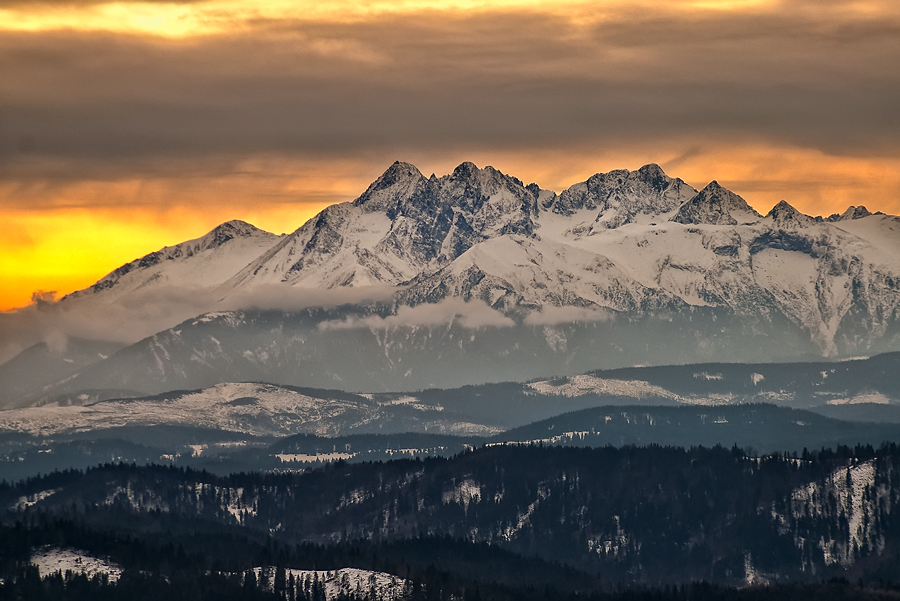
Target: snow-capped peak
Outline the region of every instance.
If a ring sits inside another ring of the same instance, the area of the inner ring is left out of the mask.
[[[597,211],[595,223],[590,229],[613,229],[635,221],[642,216],[652,217],[673,211],[697,192],[680,179],[671,179],[657,164],[648,164],[635,171],[621,169],[593,175],[585,181],[574,185],[564,191],[546,207],[554,213],[566,216],[582,210]]]
[[[865,206],[852,206],[852,205],[841,214],[835,213],[828,217],[825,221],[834,222],[850,220],[854,220],[873,215]],[[875,215],[884,214],[880,212],[876,212]]]
[[[98,293],[112,289],[131,291],[151,285],[170,284],[196,287],[217,285],[226,279],[233,271],[235,263],[246,264],[276,243],[279,237],[240,220],[231,220],[220,225],[201,237],[164,248],[123,265],[101,279],[88,289],[74,293],[69,297],[77,297],[89,293]]]
[[[262,230],[251,224],[241,220],[230,220],[218,226],[204,236],[197,240],[197,249],[202,250],[218,247],[227,242],[236,238],[247,238],[255,236],[269,237],[271,234]]]
[[[397,211],[398,205],[410,199],[424,183],[428,181],[415,166],[405,162],[395,161],[385,172],[370,185],[366,191],[352,203],[369,211],[374,211],[390,213]]]
[[[643,180],[648,182],[655,181],[660,190],[672,180],[657,163],[650,163],[641,167],[637,170]]]
[[[481,169],[471,162],[464,162],[455,169],[453,173],[438,180],[440,188],[439,196],[442,204],[447,204],[466,214],[469,222],[477,230],[489,230],[479,232],[484,236],[491,237],[491,230],[505,230],[504,233],[512,233],[510,226],[517,233],[530,233],[533,225],[529,218],[537,213],[536,196],[517,178],[506,175],[489,165]]]
[[[464,161],[453,170],[452,175],[453,177],[462,178],[472,177],[479,173],[480,171],[476,164],[470,161]]]
[[[811,225],[816,221],[813,217],[803,214],[791,205],[786,200],[782,200],[775,205],[765,217],[765,219],[772,219],[775,225],[782,228],[799,227]]]
[[[537,194],[525,188],[522,182],[491,167],[479,168],[471,162],[462,163],[449,176],[426,178],[413,165],[396,162],[355,201],[329,207],[301,227],[269,252],[237,274],[227,285],[241,287],[264,281],[324,289],[352,286],[397,285],[455,259],[471,247],[487,239],[508,234],[532,235],[540,190]]]
[[[717,181],[713,180],[695,196],[681,206],[671,221],[684,224],[731,225],[757,221],[761,216],[741,197],[720,185]]]

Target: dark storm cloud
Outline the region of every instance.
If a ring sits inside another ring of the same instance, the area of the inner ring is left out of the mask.
[[[422,149],[602,146],[677,138],[701,145],[725,141],[803,146],[831,154],[899,156],[900,145],[900,18],[890,14],[867,17],[845,11],[841,2],[798,3],[776,12],[719,12],[701,18],[683,13],[623,10],[588,25],[540,14],[490,13],[454,18],[436,12],[347,23],[258,23],[246,33],[167,41],[91,33],[4,33],[0,41],[0,178],[23,183],[150,176],[216,175],[249,155],[271,154],[318,158]]]

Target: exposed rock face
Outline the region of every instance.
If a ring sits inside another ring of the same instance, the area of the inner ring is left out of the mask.
[[[695,196],[681,206],[671,220],[682,224],[729,225],[733,226],[742,223],[751,223],[757,220],[760,216],[755,210],[750,207],[744,199],[721,186],[714,180]]]
[[[426,178],[412,165],[396,162],[355,201],[331,206],[285,239],[282,243],[237,274],[232,281],[233,287],[251,286],[261,281],[285,283],[313,288],[383,284],[398,285],[420,274],[452,261],[480,242],[509,234],[533,235],[537,213],[537,195],[518,180],[489,167],[480,169],[471,163],[462,163],[452,174],[439,178]]]
[[[680,179],[669,178],[657,164],[649,164],[636,171],[620,170],[595,174],[584,182],[575,185],[564,191],[550,207],[554,213],[569,216],[580,210],[597,210],[594,228],[613,229],[637,220],[642,216],[653,217],[675,210],[697,192]]]
[[[782,200],[774,206],[766,216],[767,219],[772,219],[774,227],[785,229],[807,227],[816,223],[816,219],[801,213],[786,201]]]

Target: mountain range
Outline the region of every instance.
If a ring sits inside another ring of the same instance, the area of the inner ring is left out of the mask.
[[[752,362],[865,356],[899,349],[900,218],[855,207],[827,218],[806,216],[782,201],[764,216],[715,181],[698,191],[655,165],[597,174],[557,194],[490,168],[464,162],[449,175],[426,177],[410,164],[395,162],[354,201],[330,206],[291,234],[277,236],[240,221],[228,221],[201,238],[168,247],[120,267],[90,287],[42,308],[48,323],[66,323],[67,351],[47,352],[40,344],[0,367],[0,407],[20,407],[79,397],[95,400],[211,386],[226,381],[251,381],[375,392],[574,374],[594,369],[718,360]],[[118,320],[127,325],[101,341],[84,336],[90,325]],[[65,366],[59,363],[59,352],[76,354]]]

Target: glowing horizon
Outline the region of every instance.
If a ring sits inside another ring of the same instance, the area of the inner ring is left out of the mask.
[[[0,7],[0,111],[0,214],[11,232],[0,248],[0,311],[26,306],[35,290],[56,290],[60,296],[90,285],[114,268],[160,248],[200,236],[220,223],[237,218],[276,233],[293,231],[325,205],[353,199],[396,158],[414,163],[425,173],[447,173],[463,159],[486,165],[557,192],[597,172],[655,163],[699,189],[714,178],[764,213],[782,198],[809,215],[828,215],[852,205],[900,215],[900,123],[897,118],[900,5],[889,0],[784,0],[570,1],[499,0],[269,2],[261,5],[240,0],[203,0],[194,2],[10,1]]]
[[[28,305],[34,292],[53,291],[60,297],[91,285],[121,265],[162,248],[200,237],[225,221],[239,219],[276,234],[292,232],[332,202],[351,201],[372,181],[357,177],[355,194],[348,189],[296,190],[301,195],[330,197],[332,201],[292,204],[285,203],[254,211],[241,207],[240,196],[224,207],[192,210],[182,207],[161,213],[146,208],[142,210],[106,208],[65,207],[40,213],[28,212],[6,214],[7,221],[22,239],[0,250],[0,270],[7,285],[0,287],[0,311],[9,311]],[[866,176],[865,165],[843,162],[828,166],[833,178],[824,185],[836,186],[834,179],[844,179],[849,185],[836,191],[827,204],[821,202],[820,192],[807,193],[798,201],[781,195],[786,182],[776,179],[792,173],[799,178],[822,177],[822,172],[806,173],[801,170],[802,165],[811,161],[801,153],[778,153],[779,169],[763,148],[744,150],[752,160],[724,162],[718,166],[723,174],[704,177],[703,166],[685,161],[673,172],[665,168],[670,177],[680,177],[699,190],[713,179],[744,197],[759,213],[764,214],[783,198],[804,213],[826,216],[841,212],[849,206],[863,205],[872,211],[887,209],[900,214],[896,207],[860,201],[856,195],[862,182],[850,178],[851,173]],[[549,161],[547,165],[528,164],[519,157],[500,157],[502,163],[524,167],[537,177],[527,179],[557,192],[596,173],[586,163],[573,165],[571,170],[553,171],[560,161]],[[648,162],[667,162],[631,160],[629,165],[616,165],[614,157],[605,157],[601,162],[615,168],[636,169]],[[439,175],[450,172],[455,164],[445,161],[424,163]],[[755,179],[761,169],[775,177],[775,181]],[[326,186],[325,173],[309,185]],[[475,161],[481,168],[491,163],[485,156],[484,161]],[[524,174],[509,170],[507,174],[520,177]],[[561,177],[570,182],[563,185]]]
[[[349,0],[330,0],[323,2],[295,2],[282,0],[261,5],[239,0],[209,0],[201,2],[98,1],[81,4],[49,3],[37,10],[27,3],[12,3],[6,8],[0,8],[0,30],[34,32],[59,30],[102,31],[177,39],[226,33],[237,27],[254,27],[256,23],[288,20],[359,21],[389,15],[407,15],[424,13],[442,13],[451,18],[453,14],[525,11],[563,16],[573,21],[587,23],[602,20],[605,11],[636,5],[648,9],[660,10],[721,12],[771,9],[780,3],[776,0],[646,0],[639,2],[608,0],[600,2],[585,0],[566,0],[558,2],[537,0],[446,0],[431,1],[415,0],[354,2]],[[863,5],[856,10],[868,10]]]

